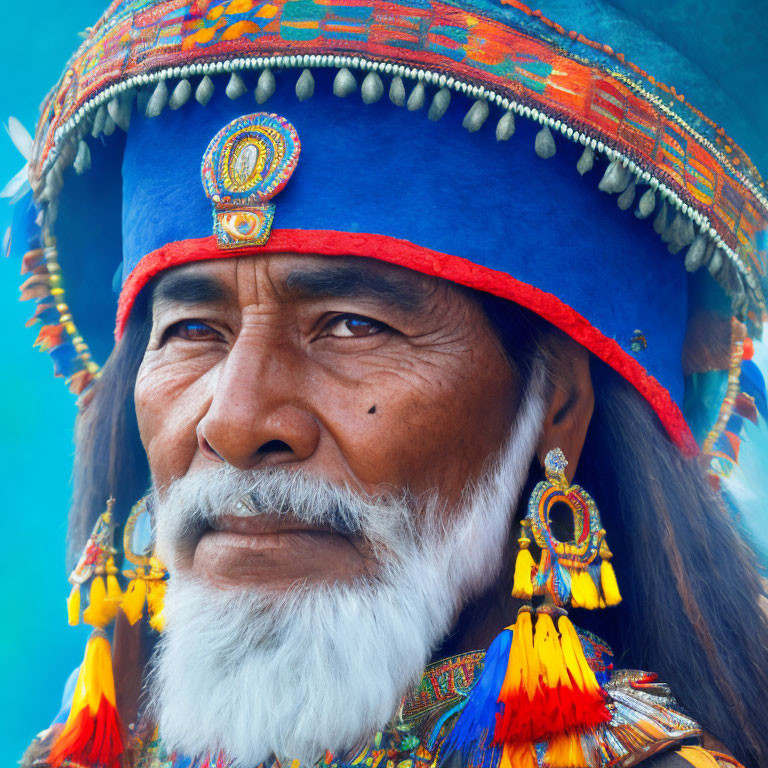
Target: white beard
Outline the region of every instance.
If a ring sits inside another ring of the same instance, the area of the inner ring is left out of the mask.
[[[493,584],[500,571],[511,518],[532,459],[541,424],[541,388],[536,386],[519,413],[512,437],[480,482],[465,490],[464,502],[448,517],[435,499],[421,502],[417,515],[411,499],[369,499],[295,472],[241,473],[228,466],[174,482],[157,506],[158,540],[171,573],[165,608],[166,627],[155,656],[148,688],[164,748],[193,758],[222,753],[237,768],[252,768],[274,756],[312,766],[327,750],[339,755],[363,743],[392,720],[407,689],[418,681],[433,652],[452,627],[462,607]],[[341,500],[364,536],[387,555],[375,579],[316,587],[298,585],[277,599],[252,588],[219,590],[174,570],[174,561],[196,522],[217,514],[229,513],[245,487],[278,499],[277,507],[306,521]]]

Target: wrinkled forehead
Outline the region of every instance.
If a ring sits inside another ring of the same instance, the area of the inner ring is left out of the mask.
[[[153,311],[180,304],[186,305],[215,304],[232,308],[264,303],[284,304],[317,300],[350,299],[375,302],[397,310],[414,312],[445,303],[449,294],[466,293],[456,284],[403,267],[365,258],[311,254],[282,253],[269,255],[238,256],[186,263],[164,270],[153,279],[149,287],[149,296]]]

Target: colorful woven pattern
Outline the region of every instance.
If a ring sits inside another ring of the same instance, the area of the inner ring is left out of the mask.
[[[33,175],[38,181],[52,161],[52,148],[73,128],[78,111],[97,94],[126,79],[193,64],[240,57],[221,70],[247,65],[244,57],[283,54],[352,54],[376,61],[392,61],[448,74],[512,98],[618,150],[671,189],[707,223],[730,251],[736,254],[755,296],[758,314],[765,308],[762,282],[766,274],[766,235],[768,208],[763,193],[764,184],[742,151],[670,88],[661,85],[616,54],[552,23],[513,0],[506,5],[476,0],[469,11],[445,2],[419,0],[338,5],[318,0],[124,0],[115,2],[78,51],[44,109],[36,147]]]

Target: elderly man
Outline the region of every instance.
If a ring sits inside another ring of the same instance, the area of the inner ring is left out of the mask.
[[[764,695],[768,681],[768,632],[756,562],[718,492],[720,476],[735,459],[740,421],[764,411],[765,393],[749,350],[764,321],[766,202],[758,173],[741,149],[671,89],[602,45],[514,2],[324,3],[307,0],[117,1],[87,37],[43,108],[30,164],[33,198],[19,203],[14,243],[27,242],[25,297],[36,299],[41,341],[80,397],[75,494],[69,528],[74,561],[68,619],[95,627],[59,717],[28,749],[24,766],[98,766],[439,765],[573,768],[607,766],[759,766],[768,763]],[[119,295],[114,349],[110,352],[111,285]]]

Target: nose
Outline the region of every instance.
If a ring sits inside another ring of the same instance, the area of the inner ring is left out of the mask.
[[[203,455],[211,460],[224,462],[243,470],[305,461],[314,454],[320,440],[320,428],[317,420],[302,400],[298,383],[308,374],[302,373],[300,363],[291,354],[241,337],[232,348],[218,375],[210,407],[197,426],[198,445]]]

